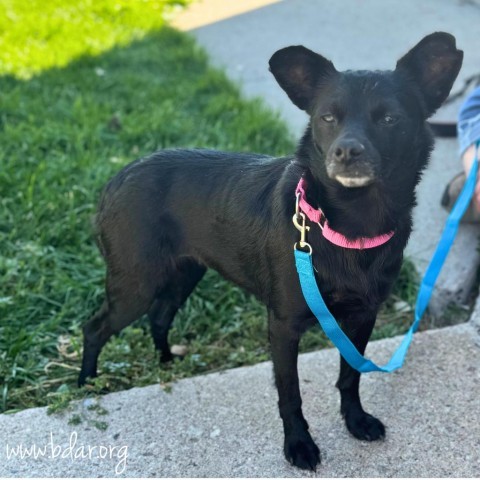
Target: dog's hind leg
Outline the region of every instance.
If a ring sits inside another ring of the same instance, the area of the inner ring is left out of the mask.
[[[107,275],[106,299],[101,307],[83,327],[84,342],[82,366],[78,381],[79,386],[84,385],[87,378],[97,377],[97,361],[102,348],[112,335],[119,332],[148,311],[154,299],[156,287],[154,283],[138,279],[136,275],[117,271],[116,273]]]
[[[385,428],[381,421],[364,411],[360,399],[359,391],[360,377],[360,373],[354,369],[341,357],[340,373],[338,381],[336,385],[340,392],[341,398],[341,413],[345,420],[346,426],[350,433],[358,439],[372,441],[384,438],[385,434]],[[375,314],[368,314],[361,318],[361,315],[353,315],[342,322],[342,327],[345,332],[357,349],[363,355],[375,323]]]
[[[155,344],[155,348],[160,351],[160,362],[167,362],[173,359],[168,342],[168,333],[174,318],[176,314],[206,272],[206,267],[198,263],[192,259],[186,259],[178,263],[175,270],[169,276],[168,283],[157,295],[148,315],[150,322],[152,336]]]

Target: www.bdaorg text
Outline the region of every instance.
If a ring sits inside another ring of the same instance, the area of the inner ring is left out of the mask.
[[[123,446],[99,445],[95,446],[89,445],[77,445],[77,434],[75,431],[71,433],[68,447],[63,447],[55,443],[53,437],[53,433],[50,431],[50,439],[48,443],[40,447],[35,444],[27,445],[21,444],[14,446],[6,445],[6,450],[7,460],[14,458],[21,459],[32,458],[37,459],[41,457],[49,458],[53,460],[57,459],[84,460],[111,459],[117,459],[118,461],[115,467],[115,474],[120,474],[124,472],[126,467],[128,452],[128,446]]]

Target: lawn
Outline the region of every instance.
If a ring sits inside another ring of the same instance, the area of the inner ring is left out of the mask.
[[[102,388],[110,391],[159,382],[164,385],[186,376],[268,360],[265,310],[251,297],[210,271],[178,316],[171,333],[171,343],[189,347],[186,359],[160,368],[145,319],[141,319],[108,343],[100,359],[101,377],[95,384],[79,392],[75,386],[81,355],[81,326],[102,302],[105,267],[93,240],[91,221],[102,185],[124,165],[138,157],[164,147],[206,147],[235,151],[253,151],[279,155],[293,152],[294,143],[284,123],[258,100],[245,100],[223,73],[210,67],[205,53],[188,36],[165,26],[164,15],[175,4],[186,3],[168,1],[86,0],[79,2],[6,0],[0,7],[0,213],[0,412],[11,412],[28,407],[52,404]],[[392,297],[380,317],[375,339],[405,331],[412,314],[401,309],[412,304],[417,283],[412,265],[406,262]],[[317,327],[302,340],[302,352],[329,345]]]

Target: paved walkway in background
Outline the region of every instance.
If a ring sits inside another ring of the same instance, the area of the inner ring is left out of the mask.
[[[225,68],[228,76],[238,82],[246,95],[262,97],[269,106],[279,111],[297,137],[304,131],[308,116],[293,105],[268,70],[268,60],[277,49],[290,45],[301,44],[330,58],[339,70],[352,69],[393,69],[397,60],[424,36],[435,31],[447,31],[456,36],[458,46],[465,51],[463,68],[453,90],[460,88],[465,78],[480,71],[480,52],[478,34],[480,23],[480,1],[468,0],[340,0],[286,0],[280,1],[250,0],[246,3],[260,8],[240,14],[233,8],[228,18],[230,5],[244,3],[221,0],[201,0],[173,22],[176,26],[191,33],[208,52],[214,64]],[[431,161],[418,190],[418,206],[414,213],[414,230],[406,252],[423,274],[437,243],[447,216],[439,205],[445,185],[461,169],[455,140],[438,140]],[[480,258],[476,248],[479,228],[463,225],[440,277],[437,290],[431,303],[432,311],[439,314],[450,301],[464,303],[474,281]],[[458,103],[438,113],[441,118],[456,119]],[[205,11],[211,24],[199,26],[198,19]]]
[[[271,364],[267,363],[184,380],[174,384],[171,393],[166,393],[158,385],[106,395],[100,403],[110,413],[99,418],[109,424],[104,433],[84,423],[74,426],[66,424],[72,413],[61,416],[47,416],[44,408],[32,409],[13,415],[0,415],[0,476],[71,476],[82,477],[115,476],[115,466],[122,465],[121,458],[71,460],[67,451],[72,433],[78,435],[75,447],[128,446],[127,468],[121,476],[138,477],[255,477],[311,477],[315,475],[290,466],[283,457],[283,433],[278,411]],[[304,412],[314,439],[320,447],[323,461],[315,476],[322,477],[475,477],[480,475],[480,349],[475,345],[472,326],[464,325],[417,334],[404,369],[392,374],[367,374],[362,379],[362,397],[365,408],[379,417],[388,427],[386,441],[371,443],[358,441],[348,434],[339,413],[339,396],[334,386],[338,370],[338,353],[332,349],[301,355],[299,369]],[[50,443],[51,431],[58,458],[6,459],[5,445],[43,446]],[[400,339],[396,338],[370,343],[367,353],[378,361],[385,362]],[[78,412],[86,410],[79,403]]]
[[[322,451],[323,462],[316,475],[293,468],[284,459],[282,449],[283,436],[270,362],[177,382],[169,394],[156,385],[102,396],[100,403],[108,415],[100,416],[88,409],[89,403],[79,403],[68,414],[48,416],[44,408],[27,410],[14,415],[0,415],[0,477],[115,476],[115,466],[122,476],[242,477],[249,476],[282,477],[448,477],[480,476],[480,306],[479,302],[468,324],[416,334],[405,367],[392,374],[370,374],[362,377],[362,396],[365,408],[383,420],[388,427],[386,441],[371,444],[353,439],[346,430],[339,414],[339,396],[334,386],[338,370],[338,353],[330,349],[299,356],[299,368],[304,409],[313,436]],[[294,108],[268,72],[267,61],[276,49],[291,44],[302,44],[331,58],[338,68],[393,68],[395,61],[424,35],[438,29],[455,33],[459,47],[465,50],[465,62],[461,78],[480,70],[478,39],[480,7],[479,1],[435,0],[289,0],[276,2],[257,0],[205,0],[176,22],[185,29],[196,27],[191,33],[206,47],[216,64],[225,66],[230,77],[240,82],[246,95],[260,95],[283,116],[298,136],[307,118]],[[438,141],[431,165],[421,183],[415,230],[409,246],[409,255],[423,268],[436,242],[446,216],[437,206],[445,183],[459,168],[455,141]],[[476,229],[463,227],[444,275],[440,298],[447,300],[456,297],[462,300],[476,269]],[[384,363],[400,340],[396,338],[370,343],[366,354]],[[17,448],[21,444],[26,448],[35,445],[58,457],[7,457],[7,446]],[[107,458],[72,459],[83,445],[83,453],[104,454]],[[75,413],[91,419],[74,426],[67,423]],[[104,432],[94,427],[91,420],[104,421],[109,426]],[[70,442],[76,442],[71,455],[68,450]],[[206,10],[210,24],[204,26]],[[124,468],[125,450],[129,455]]]

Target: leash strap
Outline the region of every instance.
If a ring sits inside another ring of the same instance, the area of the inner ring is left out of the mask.
[[[383,366],[379,366],[359,353],[355,346],[341,329],[333,316],[329,311],[322,297],[317,285],[313,269],[311,254],[295,249],[295,261],[303,294],[310,309],[317,318],[327,336],[337,348],[342,356],[349,364],[353,368],[362,373],[377,371],[389,373],[402,367],[414,333],[418,328],[422,316],[426,309],[432,294],[435,283],[456,235],[460,221],[468,206],[475,190],[478,166],[478,154],[480,147],[480,141],[477,141],[474,161],[465,184],[448,218],[437,248],[423,278],[417,298],[415,310],[415,318],[412,325],[405,335],[401,343],[387,364]]]

